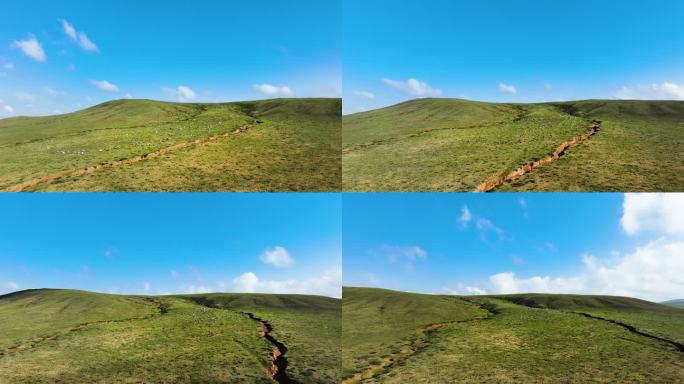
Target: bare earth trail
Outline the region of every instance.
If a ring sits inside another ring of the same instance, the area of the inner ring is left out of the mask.
[[[157,306],[159,312],[144,316],[124,319],[94,321],[90,322],[82,323],[59,334],[40,337],[23,344],[2,350],[0,350],[0,358],[16,353],[32,349],[37,347],[46,342],[60,338],[82,330],[88,327],[103,324],[107,324],[128,322],[146,320],[156,316],[163,315],[166,311],[160,302],[153,301]]]
[[[28,188],[31,188],[41,184],[54,181],[65,178],[82,176],[110,168],[135,163],[155,158],[166,154],[173,151],[189,147],[202,145],[245,132],[253,126],[252,124],[244,124],[236,129],[225,133],[188,142],[183,142],[169,147],[163,148],[151,153],[142,155],[127,159],[113,161],[73,171],[67,171],[50,174],[42,177],[26,181],[9,187],[4,190],[7,192],[20,192]]]
[[[583,134],[570,140],[564,142],[559,145],[549,157],[533,162],[529,162],[521,166],[504,177],[501,173],[497,173],[476,188],[474,192],[488,192],[507,182],[513,181],[534,170],[548,164],[555,162],[563,156],[571,146],[583,142],[595,134],[600,130],[600,121],[594,120],[588,126],[589,130]]]
[[[373,365],[361,372],[357,372],[351,377],[342,381],[342,384],[356,384],[368,379],[372,378],[377,374],[392,366],[397,362],[408,358],[422,351],[430,346],[432,337],[436,332],[449,325],[472,322],[483,321],[490,319],[494,316],[499,313],[495,308],[482,305],[477,303],[472,303],[478,305],[489,313],[486,317],[463,320],[454,320],[429,324],[424,326],[422,330],[425,337],[423,341],[417,342],[413,342],[411,346],[403,349],[399,352],[382,359],[380,364]]]

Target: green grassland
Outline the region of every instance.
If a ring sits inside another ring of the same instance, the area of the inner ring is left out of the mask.
[[[243,312],[251,312],[272,324],[274,337],[287,346],[287,373],[290,379],[303,383],[325,383],[339,381],[340,302],[336,299],[299,295],[221,294],[161,296],[125,296],[66,290],[33,290],[0,296],[0,383],[68,383],[77,382],[100,383],[122,382],[139,383],[145,382],[164,383],[190,382],[275,383],[268,371],[273,345],[259,334],[258,323],[246,317]]]
[[[365,356],[367,366],[379,359],[385,344],[397,345],[427,325],[447,319],[458,320],[447,324],[431,334],[426,346],[410,356],[397,358],[393,363],[361,382],[404,383],[443,383],[462,382],[485,383],[492,382],[515,383],[523,382],[538,383],[592,382],[629,383],[639,382],[668,383],[680,381],[684,370],[684,354],[668,343],[632,332],[622,326],[608,321],[615,320],[634,327],[641,332],[676,341],[684,335],[684,310],[630,298],[602,296],[532,294],[528,295],[474,296],[468,297],[412,294],[373,289],[344,288],[343,311],[343,373],[346,380],[365,366],[356,357]],[[364,318],[377,319],[382,308],[385,317],[408,317],[415,320],[415,326],[403,328],[384,327],[380,324],[370,326],[357,320]],[[351,337],[364,332],[370,333],[377,346],[374,353],[369,354],[370,343],[356,343]],[[404,308],[418,308],[425,305],[439,311],[438,317],[422,311],[408,316]],[[584,312],[607,320],[585,317]],[[490,315],[481,315],[486,308]]]
[[[542,159],[552,154],[558,145],[584,133],[592,120],[602,121],[599,133],[569,149],[561,159],[531,172],[496,189],[503,191],[682,191],[684,184],[684,101],[628,101],[606,100],[528,104],[497,104],[454,99],[419,99],[376,110],[343,117],[343,189],[351,191],[471,191],[494,175],[507,173],[526,163]]]
[[[190,143],[227,133],[249,124],[249,130],[217,140],[177,149],[161,156],[134,163],[122,165],[79,176],[66,176],[32,186],[27,190],[50,191],[331,191],[340,189],[341,168],[340,117],[341,100],[337,99],[277,99],[259,101],[216,104],[193,104],[171,103],[146,100],[121,100],[108,102],[82,111],[64,115],[44,117],[23,117],[0,120],[0,190],[25,182],[50,175],[67,173],[110,162],[143,156],[182,143]]]

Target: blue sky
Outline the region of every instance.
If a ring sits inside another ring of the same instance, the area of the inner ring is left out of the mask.
[[[5,194],[0,200],[0,293],[22,289],[43,287],[72,288],[118,293],[186,293],[210,291],[224,291],[306,293],[333,296],[340,296],[341,198],[338,194],[252,194],[232,193],[164,194]]]
[[[163,2],[124,0],[118,1],[36,0],[29,2],[14,1],[3,4],[0,34],[0,118],[12,115],[41,115],[72,111],[108,100],[127,97],[182,101],[228,101],[290,96],[299,97],[341,97],[341,1],[296,0],[287,2],[275,0],[233,1],[198,0],[191,1],[173,0]]]
[[[520,0],[459,1],[441,0],[345,0],[343,13],[344,111],[350,113],[376,108],[419,97],[451,97],[500,102],[507,101],[523,102],[596,98],[631,98],[684,99],[684,6],[681,0],[582,0],[566,1]]]
[[[469,194],[459,193],[428,193],[384,194],[344,194],[343,259],[344,285],[373,286],[414,292],[467,294],[490,293],[540,292],[603,294],[633,296],[656,301],[680,298],[684,291],[684,203],[684,194],[542,193]]]

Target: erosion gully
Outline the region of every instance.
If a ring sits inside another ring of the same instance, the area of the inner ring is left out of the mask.
[[[285,356],[288,350],[286,346],[281,342],[278,341],[271,333],[273,329],[269,322],[260,318],[249,312],[240,312],[251,320],[255,321],[259,323],[259,334],[274,346],[270,354],[271,361],[271,365],[268,369],[269,373],[276,382],[283,384],[297,384],[296,381],[288,377],[286,371],[288,364],[288,362]]]
[[[602,317],[584,312],[576,311],[568,311],[556,310],[558,311],[566,313],[579,315],[585,317],[596,320],[604,321],[621,327],[632,333],[655,340],[668,344],[674,347],[678,352],[684,353],[684,344],[678,342],[653,335],[639,330],[635,327],[629,324],[612,319]],[[533,302],[508,298],[506,300],[515,304],[537,309],[542,309]]]
[[[371,378],[388,367],[390,367],[398,361],[406,359],[426,349],[431,343],[431,339],[436,332],[449,325],[472,322],[483,321],[488,320],[499,313],[495,306],[473,301],[468,299],[461,299],[475,305],[488,312],[486,317],[463,320],[453,320],[428,324],[423,327],[422,331],[425,336],[424,340],[420,342],[414,342],[410,347],[406,348],[399,352],[382,359],[380,364],[374,365],[361,372],[358,372],[351,377],[342,381],[342,384],[355,384],[360,383],[367,379]]]
[[[41,184],[72,177],[77,177],[101,171],[105,169],[121,166],[148,160],[167,154],[170,152],[189,147],[202,145],[242,133],[253,127],[253,124],[244,124],[232,131],[231,131],[205,138],[197,139],[193,141],[179,143],[150,153],[126,159],[113,161],[72,171],[68,171],[51,174],[38,178],[26,181],[6,188],[5,192],[20,192]]]
[[[588,131],[581,135],[570,140],[563,142],[554,150],[553,154],[543,159],[537,161],[525,163],[513,171],[504,176],[498,173],[494,175],[475,189],[475,192],[488,192],[493,190],[504,183],[516,180],[536,169],[556,161],[565,155],[568,149],[572,146],[582,142],[599,132],[601,122],[597,120],[592,120],[588,126]]]
[[[626,329],[630,332],[642,336],[646,337],[666,343],[676,348],[679,352],[684,353],[684,344],[676,342],[675,341],[663,338],[640,331],[635,327],[631,325],[618,321],[597,316],[582,312],[571,312],[588,318],[604,321],[611,323],[619,326]]]

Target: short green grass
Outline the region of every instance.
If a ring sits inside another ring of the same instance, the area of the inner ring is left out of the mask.
[[[494,174],[508,172],[527,162],[538,160],[551,154],[559,144],[585,132],[591,119],[601,120],[601,131],[590,139],[570,149],[561,160],[534,171],[513,182],[501,186],[497,190],[510,191],[682,191],[684,183],[684,102],[670,101],[611,101],[607,100],[530,104],[505,104],[485,103],[454,99],[420,99],[373,111],[343,117],[343,189],[351,191],[471,191]]]
[[[0,297],[0,317],[3,350],[35,340],[37,336],[58,335],[58,337],[37,343],[31,348],[0,356],[0,383],[31,383],[40,382],[63,383],[81,382],[98,383],[125,382],[199,382],[272,383],[267,371],[272,345],[259,335],[257,323],[239,312],[252,311],[272,323],[275,337],[288,346],[288,375],[303,383],[323,383],[339,381],[339,361],[311,358],[310,353],[318,353],[320,357],[330,357],[321,352],[339,350],[340,315],[340,300],[313,296],[287,295],[226,294],[162,296],[153,297],[109,295],[89,292],[58,290],[37,290]],[[205,305],[208,299],[222,304],[218,306]],[[74,330],[78,325],[92,321],[96,323]],[[15,329],[8,334],[4,329]],[[161,303],[165,311],[158,310]]]
[[[341,124],[339,99],[278,99],[260,101],[217,104],[186,104],[141,100],[122,100],[109,102],[75,113],[58,116],[0,120],[0,189],[45,176],[152,153],[160,149],[233,131],[244,124],[254,124],[248,131],[214,142],[180,149],[160,157],[76,177],[68,177],[37,185],[29,190],[48,191],[324,191],[339,190],[341,174],[340,136]]]
[[[511,300],[511,296],[485,296],[459,297],[436,295],[419,295],[371,289],[358,290],[348,297],[345,290],[343,305],[343,355],[346,359],[363,353],[369,346],[345,340],[346,335],[367,328],[366,324],[358,327],[353,313],[347,314],[348,309],[357,311],[359,317],[391,302],[404,301],[410,306],[430,305],[441,299],[464,300],[469,306],[439,306],[444,312],[438,317],[425,316],[416,322],[430,323],[442,320],[452,310],[451,316],[458,319],[469,318],[474,320],[450,324],[433,333],[428,346],[419,352],[388,367],[367,382],[400,383],[445,383],[462,382],[485,383],[492,382],[515,383],[521,382],[542,383],[600,382],[621,383],[646,382],[678,382],[684,369],[684,358],[681,353],[665,343],[632,333],[623,328],[605,321],[590,319],[571,312],[578,311],[599,314],[633,324],[639,329],[673,337],[684,328],[684,311],[636,299],[599,296],[553,295],[516,295],[527,301]],[[494,308],[497,313],[479,321],[475,313],[463,311],[477,302]],[[378,346],[395,338],[391,331],[376,336]],[[403,316],[403,311],[396,311],[397,316]],[[344,360],[345,367],[353,366]]]

